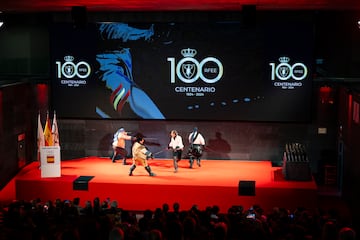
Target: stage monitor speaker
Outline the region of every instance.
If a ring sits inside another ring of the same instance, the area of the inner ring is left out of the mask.
[[[244,26],[255,26],[256,24],[256,5],[243,5],[242,8],[242,18]]]
[[[87,11],[85,6],[73,6],[71,10],[72,19],[74,24],[74,27],[85,27],[87,23]]]
[[[78,177],[78,178],[74,180],[73,185],[73,190],[83,190],[87,191],[88,189],[88,184],[91,179],[95,177],[93,176],[82,176]]]
[[[239,181],[238,190],[238,195],[241,196],[255,196],[255,181],[247,181],[241,180]]]

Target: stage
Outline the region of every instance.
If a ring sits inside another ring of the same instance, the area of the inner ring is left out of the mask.
[[[265,209],[270,209],[274,207],[282,207],[293,209],[297,207],[317,208],[317,187],[314,181],[287,181],[282,177],[281,168],[272,166],[270,161],[220,160],[202,160],[200,168],[195,164],[191,170],[187,159],[179,161],[179,171],[175,174],[171,159],[159,159],[149,160],[149,164],[156,176],[150,177],[143,166],[138,166],[133,173],[133,176],[128,176],[131,160],[128,158],[128,165],[122,165],[121,160],[113,164],[109,158],[88,157],[80,159],[61,161],[61,177],[49,178],[41,178],[41,170],[38,163],[34,162],[26,166],[22,170],[14,179],[16,199],[22,199],[29,200],[39,198],[43,201],[52,200],[59,198],[63,200],[67,199],[71,200],[76,197],[80,197],[80,202],[83,206],[85,202],[99,196],[102,201],[108,198],[118,201],[120,208],[133,211],[142,211],[148,209],[154,210],[165,202],[171,206],[174,202],[180,203],[181,209],[186,210],[196,203],[200,209],[204,209],[208,206],[218,205],[224,214],[231,206],[242,205],[245,209],[257,203]],[[74,185],[74,181],[80,177],[92,177],[90,181]],[[238,186],[240,181],[245,185]],[[254,189],[250,185],[254,183]]]

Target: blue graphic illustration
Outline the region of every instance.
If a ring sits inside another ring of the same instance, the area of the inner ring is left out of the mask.
[[[100,66],[99,68],[99,72],[102,77],[102,81],[106,82],[106,87],[112,90],[110,101],[115,111],[120,112],[125,104],[129,103],[130,107],[135,114],[144,119],[165,119],[164,116],[152,100],[134,81],[132,73],[132,58],[130,48],[122,47],[118,49],[97,54],[96,58]],[[99,30],[101,37],[105,40],[118,40],[120,44],[130,41],[143,39],[149,42],[154,34],[154,27],[152,24],[149,29],[142,29],[134,28],[124,23],[103,23],[99,25]],[[97,113],[104,118],[108,118],[109,116],[99,108],[96,109]]]

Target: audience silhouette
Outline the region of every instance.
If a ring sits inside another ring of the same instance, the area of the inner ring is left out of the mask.
[[[326,210],[320,208],[311,210],[301,207],[291,210],[279,207],[275,207],[266,211],[260,205],[254,204],[250,209],[245,209],[240,205],[229,208],[224,214],[217,205],[209,206],[202,210],[195,204],[189,209],[182,210],[179,202],[174,202],[171,210],[168,203],[164,203],[154,210],[147,209],[143,211],[130,211],[119,208],[117,201],[108,199],[101,202],[98,196],[91,201],[87,199],[82,207],[79,198],[68,200],[57,199],[52,201],[43,202],[40,198],[31,201],[19,200],[14,201],[7,206],[2,207],[3,219],[0,231],[0,239],[45,240],[356,240],[356,233],[349,219],[342,219],[337,211],[332,209]]]

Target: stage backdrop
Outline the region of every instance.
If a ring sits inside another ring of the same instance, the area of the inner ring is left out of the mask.
[[[238,21],[170,22],[161,23],[155,22],[105,22],[91,23],[80,29],[68,23],[56,23],[51,26],[50,39],[52,82],[51,92],[52,106],[57,112],[59,118],[96,119],[106,118],[128,120],[136,119],[155,120],[257,121],[290,122],[310,122],[310,113],[313,52],[313,25],[305,21],[273,21],[269,19],[264,22],[260,22],[254,27],[246,27]]]
[[[170,131],[175,128],[182,137],[185,147],[183,157],[186,158],[186,153],[189,146],[188,136],[196,125],[205,138],[206,146],[203,156],[204,159],[239,160],[249,160],[253,161],[266,160],[270,160],[276,165],[281,166],[286,143],[293,142],[303,143],[306,147],[312,163],[317,164],[318,136],[316,127],[311,125],[305,124],[260,123],[242,122],[228,122],[162,121],[140,120],[80,120],[62,119],[58,121],[61,140],[61,152],[63,161],[75,158],[82,158],[88,156],[96,156],[108,158],[112,153],[112,149],[111,145],[114,134],[118,128],[123,127],[133,136],[140,132],[145,135],[146,143],[150,151],[154,153],[156,158],[172,159],[171,152],[166,149],[170,141]],[[127,149],[130,154],[132,141],[127,141]],[[328,138],[331,133],[329,129]],[[317,166],[315,164],[314,172]]]

